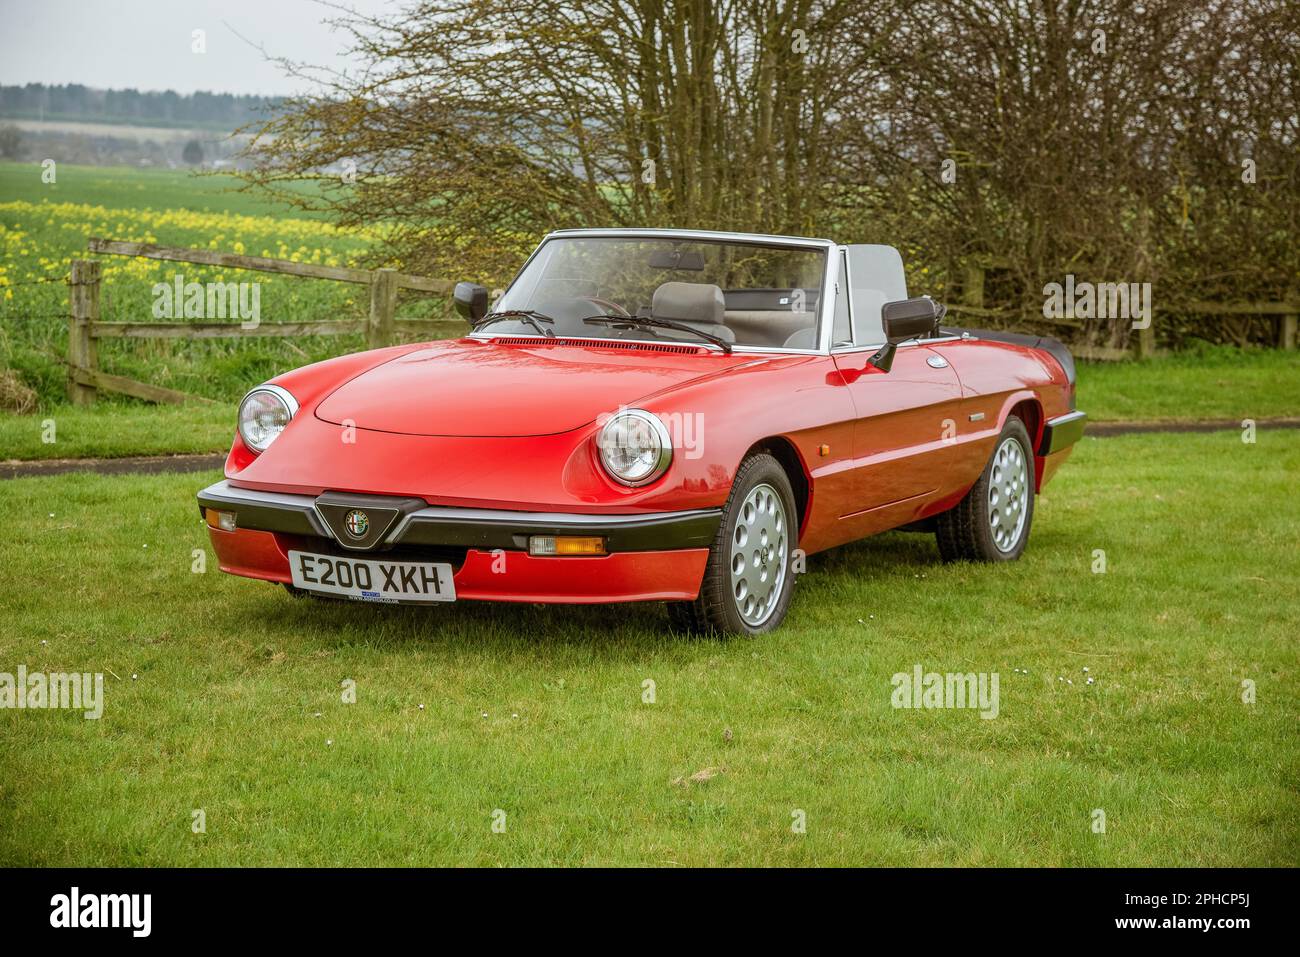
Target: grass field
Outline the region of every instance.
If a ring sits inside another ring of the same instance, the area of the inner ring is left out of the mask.
[[[1011,566],[941,565],[931,536],[891,534],[813,558],[785,627],[759,640],[710,641],[673,636],[655,606],[574,609],[461,604],[426,611],[319,604],[217,573],[193,501],[194,490],[217,476],[62,477],[1,482],[0,670],[103,671],[105,714],[96,722],[71,712],[0,710],[0,864],[250,864],[1293,865],[1300,857],[1298,778],[1300,539],[1300,433],[1262,430],[1253,446],[1234,433],[1086,439],[1039,503],[1030,551]],[[893,710],[890,677],[919,664],[926,670],[999,673],[1001,712]],[[343,681],[356,681],[356,704],[341,702]],[[202,809],[207,833],[191,833],[192,811]],[[1256,682],[1256,703],[1242,702],[1242,681]],[[207,554],[207,572],[193,572],[193,549]],[[1106,551],[1107,572],[1094,575],[1095,549]],[[1105,811],[1106,833],[1093,833],[1093,810]],[[806,834],[792,832],[793,812],[806,813]],[[656,703],[642,703],[645,680],[655,681]],[[505,812],[505,833],[492,831],[495,810]]]
[[[16,369],[47,410],[60,404],[64,394],[68,304],[67,278],[72,259],[87,257],[87,239],[96,237],[218,250],[328,265],[358,265],[377,234],[337,230],[326,222],[233,190],[233,176],[196,176],[184,171],[110,169],[61,165],[54,184],[43,183],[39,164],[0,164],[0,367]],[[241,340],[110,340],[99,343],[102,370],[212,398],[237,399],[250,379],[260,381],[278,370],[364,347],[361,335],[355,337]],[[155,321],[153,285],[182,276],[185,282],[259,282],[259,319],[264,323],[365,317],[369,296],[365,286],[134,258],[103,256],[101,314],[105,321]],[[402,314],[430,315],[429,300],[411,300]]]
[[[319,218],[317,214],[288,209],[257,194],[236,192],[237,178],[227,175],[198,175],[187,169],[158,169],[123,167],[98,167],[58,164],[55,183],[42,182],[42,167],[36,162],[0,162],[0,199],[6,202],[21,200],[38,203],[47,200],[53,204],[83,204],[118,209],[186,210],[219,214],[262,217]],[[310,196],[312,187],[303,185],[302,191]]]
[[[126,456],[228,451],[234,435],[236,404],[157,406],[141,403],[122,403],[85,408],[69,406],[57,407],[49,412],[23,416],[0,414],[0,459],[41,460],[64,458],[114,458]],[[53,423],[53,442],[46,441],[50,436],[48,423]]]
[[[1079,368],[1078,402],[1095,421],[1181,421],[1258,419],[1300,416],[1300,352],[1209,348],[1143,361],[1081,364]]]

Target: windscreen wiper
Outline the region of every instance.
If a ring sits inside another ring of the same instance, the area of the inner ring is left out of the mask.
[[[644,316],[625,316],[613,314],[601,314],[583,318],[584,322],[612,325],[625,324],[631,326],[671,329],[684,332],[698,336],[718,346],[724,353],[729,354],[733,351],[731,344],[721,337],[708,333],[684,323]]]
[[[501,320],[510,319],[517,320],[529,325],[545,337],[554,338],[554,332],[544,327],[542,323],[553,325],[554,319],[536,310],[508,310],[499,312],[489,313],[472,325],[474,332],[488,325]]]

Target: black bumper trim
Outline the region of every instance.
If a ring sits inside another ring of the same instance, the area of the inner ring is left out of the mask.
[[[454,545],[486,549],[527,550],[530,535],[602,536],[608,552],[647,551],[707,547],[712,543],[721,519],[721,510],[699,510],[686,512],[604,516],[539,513],[482,512],[471,515],[455,509],[425,509],[411,515],[395,534],[393,542],[403,544]]]
[[[200,515],[207,508],[236,512],[236,527],[329,538],[333,537],[316,511],[313,498],[308,496],[253,491],[230,486],[228,482],[222,481],[200,491],[197,496]]]
[[[407,506],[396,525],[375,548],[395,546],[466,547],[481,549],[526,550],[531,535],[602,536],[610,553],[709,547],[721,521],[721,508],[671,512],[606,515],[528,512],[490,509],[427,507],[411,510]],[[263,492],[232,487],[225,480],[198,493],[198,507],[235,511],[237,528],[315,536],[338,541],[317,511],[317,500],[310,496]],[[350,497],[342,493],[328,493],[320,498],[332,505],[346,504]],[[383,497],[355,496],[358,507],[375,506]],[[393,506],[410,500],[393,498]]]
[[[1050,420],[1045,424],[1038,455],[1045,456],[1060,452],[1076,443],[1084,434],[1087,416],[1083,411],[1075,411]]]

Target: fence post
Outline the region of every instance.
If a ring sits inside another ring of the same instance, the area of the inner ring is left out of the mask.
[[[370,306],[368,336],[368,348],[376,348],[392,344],[395,330],[394,321],[397,291],[396,270],[389,268],[382,268],[373,271],[370,287]]]
[[[1146,327],[1138,329],[1137,344],[1137,358],[1142,359],[1152,358],[1155,354],[1156,346],[1154,323],[1154,316],[1149,318]]]
[[[984,308],[984,291],[985,271],[981,265],[969,265],[965,267],[962,291],[962,300],[964,305],[977,308]]]
[[[95,400],[97,392],[96,386],[78,382],[76,373],[80,370],[92,372],[97,371],[97,343],[91,334],[90,324],[100,319],[100,262],[91,260],[74,260],[71,265],[70,286],[70,316],[68,358],[69,367],[68,396],[73,405],[91,405]]]
[[[1279,316],[1278,341],[1278,348],[1285,350],[1295,350],[1297,346],[1297,321],[1299,317],[1295,313]]]

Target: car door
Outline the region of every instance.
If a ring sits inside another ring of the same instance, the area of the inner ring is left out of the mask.
[[[855,499],[851,509],[840,516],[860,535],[912,521],[925,505],[950,489],[955,436],[962,400],[961,383],[948,360],[922,342],[900,344],[887,374],[868,362],[885,342],[880,312],[885,302],[907,297],[900,258],[892,247],[850,246],[841,255],[832,355],[845,388],[849,391],[855,411],[854,450],[851,482]],[[847,338],[845,331],[844,310],[847,314]]]
[[[890,372],[884,373],[867,363],[875,348],[840,352],[833,357],[855,407],[853,482],[859,513],[910,502],[919,509],[933,494],[947,489],[961,399],[961,384],[948,362],[922,344],[899,346]]]

